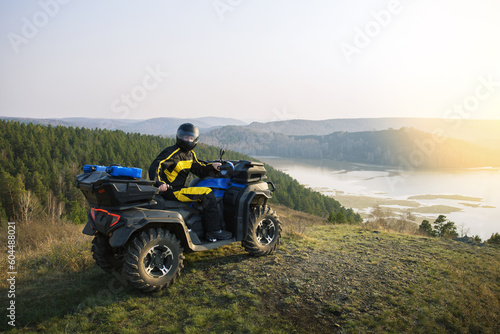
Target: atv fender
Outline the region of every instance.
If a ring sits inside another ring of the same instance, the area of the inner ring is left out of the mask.
[[[126,244],[133,234],[147,227],[154,227],[158,226],[166,228],[172,232],[180,240],[182,244],[192,245],[192,243],[187,226],[186,226],[182,217],[179,213],[173,211],[155,210],[144,210],[144,218],[134,222],[128,223],[124,226],[112,232],[109,242],[111,247],[120,247]]]
[[[238,186],[230,187],[224,198],[225,212],[224,211],[226,221],[234,221],[234,227],[233,234],[238,242],[239,241],[243,240],[247,237],[249,215],[253,206],[265,205],[271,197],[271,192],[268,188],[267,184],[263,182],[259,182],[246,185],[244,187]]]
[[[265,205],[269,199],[273,196],[271,195],[272,191],[268,189],[268,184],[263,182],[259,182],[259,183],[248,185],[247,195],[244,201],[246,210],[250,210],[250,206],[261,205]]]

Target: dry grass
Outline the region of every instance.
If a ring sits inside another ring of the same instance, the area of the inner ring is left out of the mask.
[[[273,209],[275,210],[278,215],[283,226],[283,234],[290,236],[304,236],[307,228],[313,225],[324,224],[324,220],[322,218],[305,213],[293,210],[287,207],[280,205],[273,205]]]
[[[83,226],[59,221],[46,222],[38,221],[16,223],[16,250],[15,254],[18,277],[29,279],[35,275],[54,268],[60,271],[77,271],[93,265],[93,261],[89,252],[91,239],[81,233]],[[7,272],[3,270],[0,274],[0,288],[7,287]],[[7,252],[1,252],[0,265],[3,269],[7,267]],[[7,245],[7,233],[1,233],[0,242],[3,245]],[[2,226],[2,231],[7,230],[6,226]]]
[[[420,236],[424,236],[420,230],[419,232],[419,225],[414,222],[389,218],[381,220],[369,220],[360,225],[366,230],[375,230],[387,232],[393,232],[412,235]]]

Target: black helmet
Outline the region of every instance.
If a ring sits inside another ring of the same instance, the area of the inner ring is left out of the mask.
[[[176,138],[176,143],[182,150],[187,151],[193,150],[196,146],[198,142],[199,136],[199,132],[198,128],[194,125],[190,123],[185,123],[180,125],[177,131]],[[190,136],[192,138],[186,138]]]

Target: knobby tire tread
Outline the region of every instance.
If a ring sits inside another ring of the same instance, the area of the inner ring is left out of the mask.
[[[167,230],[160,228],[150,228],[144,231],[143,231],[129,243],[128,251],[125,256],[123,271],[124,277],[135,287],[145,292],[158,291],[169,286],[174,283],[176,278],[180,276],[181,269],[183,268],[183,261],[184,257],[182,253],[183,249],[180,244],[179,240]],[[141,275],[140,271],[141,271],[139,262],[141,258],[141,253],[149,242],[162,239],[166,240],[176,246],[179,251],[178,262],[176,271],[167,282],[159,285],[156,285],[146,281]]]
[[[242,245],[245,249],[249,253],[254,256],[261,256],[268,255],[274,252],[278,246],[280,242],[281,235],[282,229],[280,220],[275,211],[266,205],[253,208],[250,215],[247,233],[247,237],[242,241]],[[255,236],[256,225],[257,225],[259,221],[266,217],[272,220],[277,226],[276,231],[276,235],[271,245],[264,245],[259,244]]]

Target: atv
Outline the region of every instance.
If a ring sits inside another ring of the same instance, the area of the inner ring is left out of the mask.
[[[275,251],[280,242],[281,232],[281,223],[277,215],[267,204],[276,188],[272,182],[266,182],[266,171],[262,163],[247,161],[226,161],[222,159],[225,150],[221,150],[220,156],[221,168],[216,178],[195,178],[190,182],[189,187],[210,187],[216,196],[218,209],[223,219],[223,228],[232,233],[233,237],[228,240],[206,240],[202,223],[201,206],[195,202],[189,203],[163,200],[153,182],[141,178],[142,170],[114,165],[108,166],[84,165],[83,173],[77,176],[77,185],[83,193],[90,205],[87,222],[83,230],[84,234],[94,237],[92,244],[93,257],[99,267],[108,272],[121,271],[123,276],[132,286],[146,292],[157,291],[167,287],[175,281],[183,267],[183,252],[194,252],[210,250],[235,242],[240,242],[246,251],[254,256],[268,255]]]

